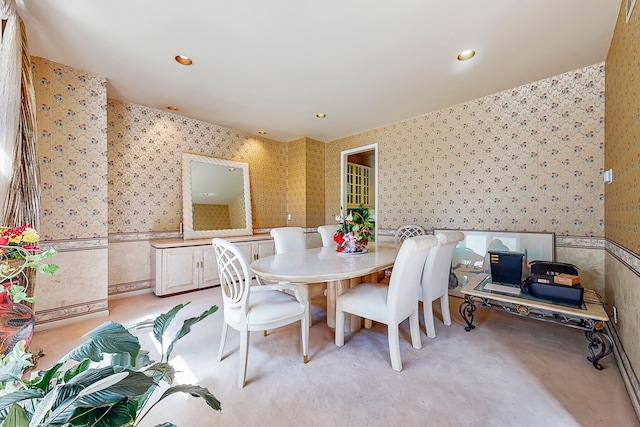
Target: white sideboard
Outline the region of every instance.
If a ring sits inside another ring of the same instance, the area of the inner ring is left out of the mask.
[[[188,240],[176,239],[151,241],[151,277],[155,294],[162,296],[211,287],[219,284],[219,276],[211,239]],[[225,238],[238,246],[242,251],[249,262],[275,254],[275,249],[272,237],[266,233],[257,235]]]

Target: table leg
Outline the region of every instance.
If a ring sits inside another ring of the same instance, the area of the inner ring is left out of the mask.
[[[585,335],[589,342],[588,347],[590,354],[587,358],[593,365],[596,369],[600,370],[603,368],[599,361],[601,359],[611,353],[613,349],[613,342],[610,336],[602,330],[592,329],[594,330],[585,331]],[[594,352],[599,349],[597,354]],[[602,338],[606,338],[606,341]]]
[[[474,312],[476,311],[476,307],[473,301],[467,297],[463,303],[462,302],[459,308],[459,311],[463,319],[467,325],[465,328],[466,331],[470,331],[476,327],[472,324],[474,319]]]
[[[335,328],[336,304],[337,296],[343,293],[348,289],[359,284],[359,279],[348,279],[346,280],[331,281],[327,282],[327,325],[332,328]],[[351,315],[345,313],[345,331],[355,331],[360,329],[362,321],[360,317]]]

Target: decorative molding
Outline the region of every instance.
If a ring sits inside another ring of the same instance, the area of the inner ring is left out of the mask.
[[[134,241],[145,241],[150,240],[169,239],[182,238],[181,232],[177,231],[171,231],[169,232],[141,232],[121,233],[117,233],[109,234],[108,239],[109,243],[129,242]]]
[[[83,250],[104,249],[108,248],[108,239],[105,237],[100,237],[98,238],[72,239],[68,240],[50,240],[41,242],[40,247],[45,250],[50,249],[54,249],[59,252]]]
[[[99,300],[77,304],[40,311],[36,311],[35,315],[36,319],[36,324],[40,324],[83,316],[101,312],[108,312],[108,299],[103,299]]]
[[[606,251],[616,258],[625,265],[637,275],[640,276],[640,257],[636,254],[623,247],[612,241],[607,240],[605,246]]]
[[[613,339],[614,345],[613,347],[615,358],[622,376],[633,407],[639,419],[640,419],[640,382],[634,371],[628,358],[614,326],[609,322],[605,322],[608,335]]]
[[[109,298],[126,296],[123,294],[128,294],[134,292],[138,293],[143,290],[151,290],[154,284],[152,280],[143,280],[139,281],[109,285],[108,292]]]
[[[576,247],[594,249],[605,249],[605,239],[601,237],[586,237],[564,236],[559,236],[555,235],[555,243],[556,247]]]

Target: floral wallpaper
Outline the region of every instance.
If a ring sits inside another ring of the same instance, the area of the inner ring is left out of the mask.
[[[229,206],[225,205],[199,204],[193,204],[193,218],[192,216],[194,230],[202,230],[225,229],[231,228],[230,211]]]
[[[326,220],[330,221],[339,201],[340,151],[378,142],[379,158],[379,198],[378,223],[381,228],[394,229],[405,223],[416,223],[428,228],[489,229],[509,231],[549,231],[564,236],[604,236],[604,200],[603,177],[604,131],[604,63],[594,65],[563,74],[328,143],[326,150]]]
[[[105,185],[107,173],[106,84],[106,79],[67,66],[36,57],[32,57],[37,106],[38,138],[37,148],[40,161],[41,187],[41,236],[46,240],[94,238],[107,236],[107,193]]]
[[[288,143],[287,200],[287,213],[291,214],[291,220],[286,223],[290,226],[315,227],[324,224],[325,213],[324,192],[324,167],[325,143],[308,138],[303,138]]]
[[[607,238],[627,248],[636,254],[640,254],[640,77],[640,59],[637,54],[640,47],[640,6],[636,4],[635,10],[632,14],[629,23],[625,23],[623,6],[607,58],[607,79],[606,130],[605,169],[613,169],[613,183],[605,187],[606,202],[605,206],[607,219],[606,234]]]
[[[272,183],[286,183],[287,147],[285,143],[247,135],[241,132],[163,111],[110,99],[107,103],[109,179],[109,233],[121,233],[177,231],[182,220],[181,152],[185,151],[249,163],[253,228],[283,226],[286,216],[286,186]]]

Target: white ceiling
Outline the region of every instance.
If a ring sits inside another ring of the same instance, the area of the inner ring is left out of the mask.
[[[268,131],[267,137],[288,142],[304,136],[326,142],[600,62],[606,59],[621,0],[352,0],[89,0],[17,0],[19,12],[26,24],[31,54],[107,77],[108,97],[160,109],[173,104],[180,108],[179,114],[256,135],[257,130]],[[479,52],[475,58],[464,63],[456,60],[458,52],[472,48]],[[189,55],[195,63],[189,67],[181,66],[172,59],[178,54]],[[319,111],[328,114],[325,119],[314,118]]]

